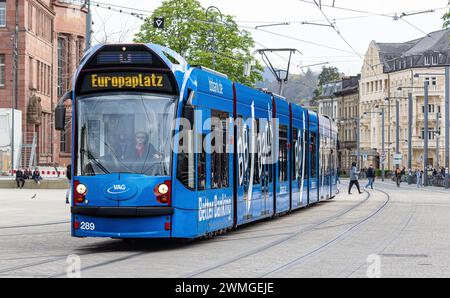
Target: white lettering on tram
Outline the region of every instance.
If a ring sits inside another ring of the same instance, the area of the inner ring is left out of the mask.
[[[199,197],[199,222],[212,219],[229,216],[228,217],[231,221],[231,215],[232,209],[231,202],[231,198],[227,198],[225,194],[222,194],[220,199],[217,194],[216,196],[215,194],[213,202],[206,198]]]
[[[209,77],[208,79],[209,83],[209,90],[212,92],[220,94],[223,94],[223,87],[222,83],[218,80],[216,80],[212,78]]]

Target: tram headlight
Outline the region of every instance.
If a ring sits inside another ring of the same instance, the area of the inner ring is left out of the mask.
[[[76,187],[76,192],[81,195],[85,195],[87,192],[87,187],[83,184],[78,184]]]
[[[171,202],[171,182],[172,181],[168,180],[158,185],[154,188],[154,193],[158,202],[162,204],[166,204],[170,206]]]
[[[163,183],[159,185],[157,189],[160,194],[164,195],[168,193],[169,189],[168,185],[167,185],[164,183]]]

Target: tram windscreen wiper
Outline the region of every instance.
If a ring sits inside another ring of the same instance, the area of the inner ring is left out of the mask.
[[[81,149],[80,148],[80,152],[83,154],[86,154],[88,157],[89,161],[91,161],[106,174],[108,174],[110,173],[92,154],[89,150]],[[94,173],[95,175],[95,172]]]
[[[110,173],[93,155],[90,151],[85,149],[85,146],[86,126],[84,125],[81,130],[81,141],[82,139],[80,151],[83,157],[86,154],[88,158],[89,161],[91,161],[106,174],[108,174]],[[94,176],[96,174],[94,170],[93,172]]]

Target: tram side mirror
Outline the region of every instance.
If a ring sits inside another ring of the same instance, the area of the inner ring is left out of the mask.
[[[65,129],[65,123],[66,109],[64,104],[66,100],[70,100],[71,98],[72,92],[71,90],[67,92],[58,100],[57,108],[56,106],[55,113],[55,129],[59,131],[64,131]]]
[[[57,106],[55,110],[55,129],[59,131],[64,131],[65,127],[65,121],[66,109],[64,105],[60,106]]]

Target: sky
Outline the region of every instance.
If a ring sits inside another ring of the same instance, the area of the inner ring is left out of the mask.
[[[327,62],[347,75],[355,75],[360,73],[363,57],[371,41],[384,42],[403,42],[422,37],[427,33],[442,29],[442,15],[449,10],[448,0],[321,0],[322,11],[310,0],[199,0],[203,7],[215,6],[220,9],[221,13],[234,16],[241,29],[249,31],[255,40],[254,50],[264,48],[294,48],[301,52],[292,57],[291,73],[300,73],[306,71],[305,66]],[[94,43],[101,42],[107,36],[109,41],[132,41],[134,34],[138,31],[143,21],[133,16],[109,10],[103,4],[96,8],[96,2],[135,8],[148,15],[161,4],[163,0],[92,0]],[[287,65],[287,56],[273,54],[269,57],[276,67],[285,69]],[[436,12],[409,15],[394,21],[393,15],[405,13],[422,12],[432,9]],[[291,24],[256,28],[254,26],[282,23],[287,22]],[[334,27],[305,24],[301,22],[320,24],[332,23]],[[315,71],[319,71],[322,65],[310,67]],[[340,8],[350,9],[354,11],[345,10]],[[259,54],[254,55],[259,59]]]

